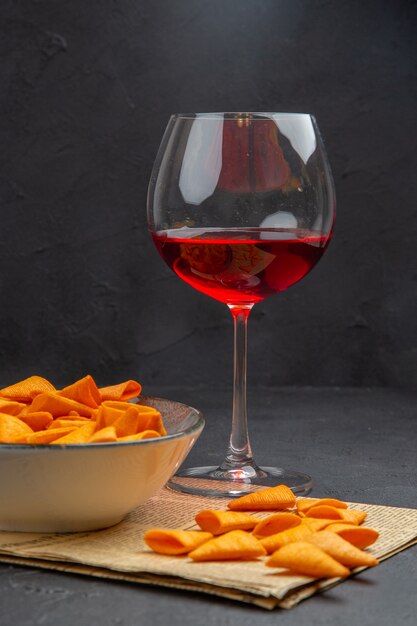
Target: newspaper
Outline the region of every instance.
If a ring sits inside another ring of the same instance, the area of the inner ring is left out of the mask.
[[[158,585],[208,593],[255,604],[268,609],[277,607],[290,608],[307,597],[343,581],[343,579],[329,579],[318,581],[305,576],[291,575],[265,567],[263,559],[255,561],[209,562],[197,563],[186,557],[173,557],[155,554],[144,544],[143,537],[145,531],[151,528],[166,528],[197,529],[194,518],[200,509],[225,509],[224,499],[205,498],[181,494],[164,489],[145,504],[139,507],[118,525],[99,531],[68,534],[0,532],[0,561],[147,584]],[[385,559],[417,542],[417,510],[366,504],[349,503],[350,507],[366,511],[368,516],[365,524],[379,530],[380,538],[368,550],[381,560]],[[255,516],[264,517],[270,514],[265,512]],[[366,568],[356,568],[354,574]]]

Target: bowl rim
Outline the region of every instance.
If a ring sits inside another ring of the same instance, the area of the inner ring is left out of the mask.
[[[153,444],[161,444],[168,440],[180,439],[193,434],[201,432],[205,424],[205,420],[201,411],[186,404],[165,398],[150,396],[139,396],[140,399],[148,398],[154,401],[170,402],[187,408],[194,412],[197,418],[196,423],[184,430],[170,435],[164,435],[160,437],[146,439],[135,441],[122,441],[99,443],[69,444],[32,444],[0,443],[0,451],[7,450],[48,450],[52,451],[57,450],[72,450],[97,449],[134,446]]]

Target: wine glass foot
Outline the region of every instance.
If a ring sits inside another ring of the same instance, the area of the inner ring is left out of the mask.
[[[312,479],[307,474],[275,467],[261,467],[255,469],[251,466],[224,471],[218,466],[206,466],[189,468],[181,470],[170,479],[167,484],[168,488],[178,492],[201,496],[223,498],[236,498],[265,487],[271,487],[281,484],[285,484],[297,495],[307,495],[312,489]]]

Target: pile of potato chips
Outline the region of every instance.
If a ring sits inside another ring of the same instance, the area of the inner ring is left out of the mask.
[[[48,380],[38,376],[33,376],[8,387],[0,389],[0,443],[27,444],[70,444],[103,443],[130,441],[159,437],[167,434],[160,414],[155,408],[128,402],[140,394],[141,386],[138,382],[131,380],[118,384],[98,389],[93,377],[87,376],[58,391]]]
[[[350,573],[350,568],[375,566],[379,561],[364,549],[376,542],[379,535],[376,530],[361,525],[367,515],[364,511],[349,509],[346,503],[332,498],[319,499],[303,498],[297,499],[287,486],[281,485],[254,492],[229,502],[227,511],[209,509],[200,511],[194,519],[202,531],[188,531],[173,529],[151,529],[145,533],[144,540],[151,549],[160,554],[171,555],[187,555],[194,561],[215,561],[250,560],[268,556],[264,563],[269,567],[282,568],[289,573],[317,578],[347,577]],[[256,511],[271,511],[271,515],[263,519],[256,518]]]

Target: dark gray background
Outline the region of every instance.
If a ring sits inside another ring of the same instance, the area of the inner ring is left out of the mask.
[[[101,384],[136,376],[146,385],[207,385],[213,388],[231,383],[232,325],[227,308],[194,291],[175,277],[159,258],[148,235],[145,216],[146,190],[152,164],[169,115],[178,111],[265,110],[305,111],[315,113],[327,147],[337,187],[338,217],[333,243],[318,267],[307,278],[287,292],[258,305],[250,318],[250,385],[417,386],[417,347],[416,186],[417,4],[411,1],[315,0],[107,0],[58,2],[53,0],[2,0],[0,51],[1,84],[0,135],[1,216],[0,231],[0,382],[5,385],[32,373],[48,376],[59,385],[90,372]]]

